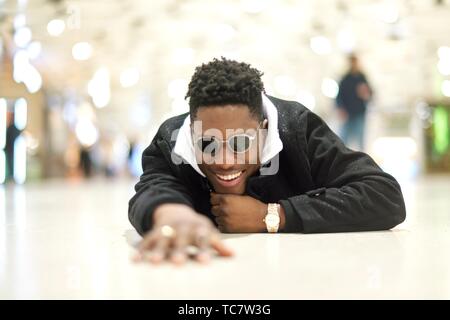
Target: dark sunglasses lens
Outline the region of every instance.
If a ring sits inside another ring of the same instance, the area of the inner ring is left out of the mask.
[[[199,139],[198,142],[198,146],[201,151],[206,154],[213,156],[215,155],[219,147],[219,145],[217,141],[213,138],[204,137],[206,138]]]
[[[230,146],[233,151],[239,153],[247,151],[250,147],[250,139],[248,136],[242,135],[243,136],[236,135],[238,136],[231,137],[229,141]]]

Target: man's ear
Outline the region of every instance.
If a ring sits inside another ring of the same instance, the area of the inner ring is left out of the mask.
[[[264,119],[263,121],[262,128],[264,129],[268,129],[268,119]]]

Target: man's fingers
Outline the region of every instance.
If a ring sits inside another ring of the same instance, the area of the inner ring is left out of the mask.
[[[152,263],[157,263],[155,264],[162,262],[166,257],[167,256],[171,240],[170,238],[166,237],[160,237],[156,242],[153,249],[149,254],[149,256],[148,260]]]
[[[148,251],[152,249],[158,238],[158,233],[154,231],[152,231],[144,236],[144,237],[138,245],[137,247],[137,251],[132,258],[132,261],[137,263],[142,261],[146,259],[147,253]]]
[[[202,226],[202,227],[197,228],[194,232],[194,243],[198,249],[198,251],[195,257],[195,258],[198,262],[205,263],[209,262],[211,258],[210,254],[208,251],[210,245],[211,229]]]
[[[221,210],[219,205],[215,205],[211,207],[211,212],[215,217],[219,217],[221,214]]]
[[[172,250],[170,254],[170,259],[173,263],[178,264],[183,264],[186,260],[187,256],[186,252],[188,244],[189,246],[190,238],[189,229],[185,228],[180,228],[182,229],[177,230],[177,235],[175,239],[173,241],[173,246]]]
[[[144,237],[138,246],[138,250],[142,253],[143,251],[151,249],[155,242],[158,238],[159,235],[154,231],[152,231]]]
[[[235,255],[233,254],[235,253],[224,244],[223,243],[219,236],[216,233],[212,235],[210,239],[210,244],[213,249],[215,249],[220,256],[224,256],[227,257]]]
[[[211,205],[216,206],[214,205],[218,205],[220,204],[221,196],[222,195],[212,192],[210,194],[210,201]]]
[[[218,226],[222,228],[225,226],[225,221],[224,217],[220,216],[219,216],[215,218],[215,220]]]

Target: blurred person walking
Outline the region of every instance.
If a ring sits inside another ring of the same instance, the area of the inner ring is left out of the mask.
[[[79,158],[80,156],[79,164],[80,168],[83,173],[84,178],[90,178],[92,175],[93,171],[92,158],[91,160],[90,148],[82,145],[80,147],[80,153]]]
[[[340,116],[343,121],[340,136],[346,145],[355,140],[360,151],[364,151],[364,142],[365,120],[367,105],[372,96],[372,90],[366,77],[360,68],[357,56],[351,55],[349,58],[350,67],[348,72],[344,75],[339,84],[339,91],[336,99],[336,103]]]
[[[20,136],[21,132],[14,124],[14,113],[8,111],[6,119],[7,128],[6,131],[6,143],[4,148],[6,159],[6,168],[7,166],[6,174],[6,180],[14,180],[14,152],[15,152],[14,148],[16,139]]]

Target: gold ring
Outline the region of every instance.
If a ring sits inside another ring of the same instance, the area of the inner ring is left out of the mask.
[[[175,234],[175,229],[168,225],[165,225],[161,227],[161,233],[164,237],[169,238],[173,238]]]

